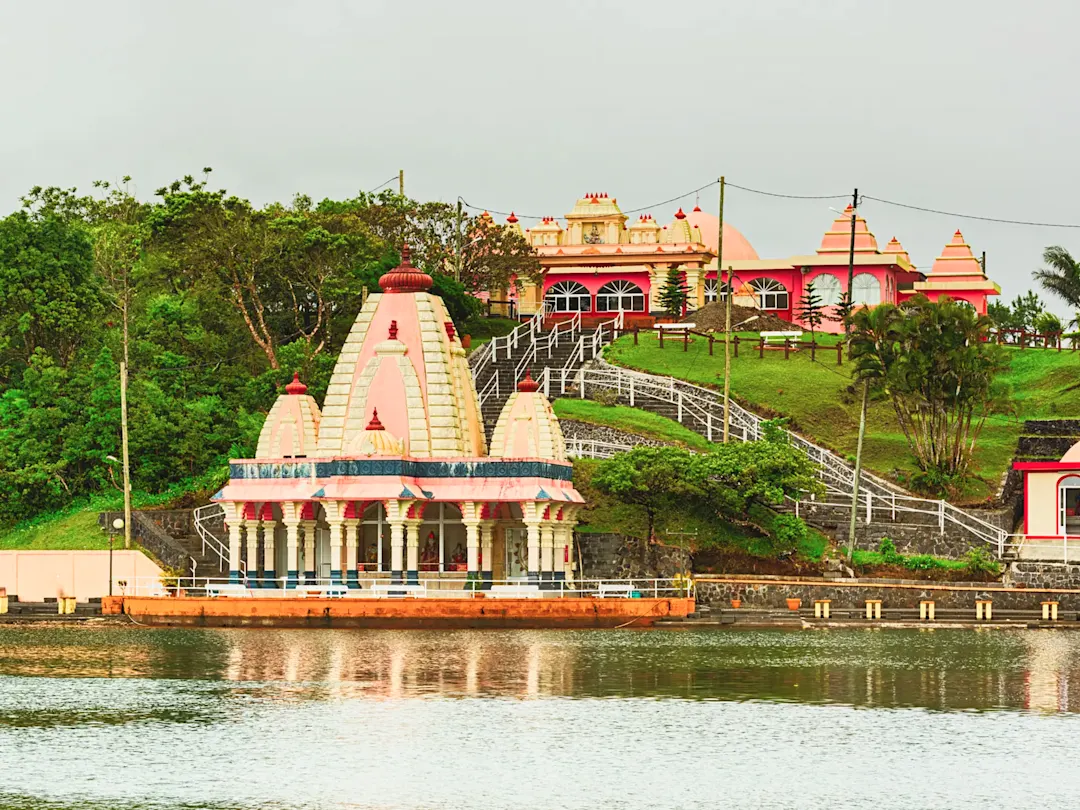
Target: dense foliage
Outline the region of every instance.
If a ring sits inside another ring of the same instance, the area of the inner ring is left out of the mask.
[[[298,370],[316,397],[323,396],[336,355],[361,305],[363,291],[378,292],[378,278],[398,262],[401,242],[409,240],[415,262],[433,275],[435,293],[442,296],[461,332],[468,332],[482,306],[455,274],[475,285],[499,290],[536,271],[535,255],[517,232],[464,216],[460,221],[453,205],[418,202],[387,192],[316,203],[300,194],[289,203],[259,206],[222,190],[210,190],[205,178],[186,177],[158,191],[154,202],[138,201],[124,185],[98,184],[94,196],[56,188],[34,188],[24,199],[24,208],[0,220],[0,524],[23,519],[120,486],[119,363],[128,360],[133,487],[152,494],[221,467],[227,457],[251,454],[265,413],[283,384]]]
[[[653,536],[657,514],[662,510],[680,505],[684,508],[705,508],[723,518],[743,520],[751,503],[778,504],[787,496],[795,497],[802,493],[819,491],[812,464],[802,451],[787,443],[778,430],[761,441],[744,443],[738,442],[716,445],[709,453],[696,453],[677,447],[638,447],[602,462],[592,479],[594,487],[625,502],[640,505],[647,517],[647,534]],[[796,527],[784,526],[788,534],[797,531]]]
[[[931,303],[923,296],[917,296],[899,306],[888,304],[856,310],[851,319],[851,357],[855,364],[855,378],[889,397],[900,425],[922,473],[922,484],[928,488],[958,489],[968,473],[973,452],[985,419],[1002,404],[1003,393],[995,378],[1008,367],[1004,349],[986,340],[992,321],[947,298]]]

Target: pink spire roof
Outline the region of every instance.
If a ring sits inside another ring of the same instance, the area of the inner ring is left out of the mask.
[[[902,246],[898,240],[894,235],[891,239],[882,252],[885,254],[891,254],[903,259],[910,264],[910,257],[907,251]]]
[[[970,247],[965,241],[961,231],[957,230],[954,234],[952,240],[946,245],[941,254],[935,261],[930,272],[929,276],[956,276],[985,278],[982,266],[975,257]]]
[[[844,214],[835,219],[829,231],[827,231],[817,252],[821,254],[832,253],[848,253],[850,249],[850,243],[852,230],[851,217],[853,209],[850,203],[845,210]],[[860,216],[856,214],[855,227],[855,253],[878,253],[878,247],[875,236],[869,230],[865,220]]]

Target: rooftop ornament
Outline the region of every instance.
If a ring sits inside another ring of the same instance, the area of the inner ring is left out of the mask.
[[[299,380],[298,372],[294,372],[294,376],[293,381],[289,383],[285,386],[285,390],[288,395],[303,396],[307,391],[307,386]]]
[[[385,429],[381,422],[378,420],[377,407],[373,411],[372,419],[366,427],[366,430],[371,431],[384,431]]]
[[[430,275],[412,266],[410,262],[410,250],[407,242],[403,245],[401,264],[396,268],[383,275],[379,280],[379,284],[383,292],[387,294],[414,293],[425,292],[432,286],[433,280]]]
[[[538,391],[540,386],[531,376],[531,369],[527,369],[525,377],[518,383],[517,388],[518,392],[531,393]]]
[[[398,328],[396,319],[391,321],[388,331],[388,339],[392,340],[396,340],[398,336]]]

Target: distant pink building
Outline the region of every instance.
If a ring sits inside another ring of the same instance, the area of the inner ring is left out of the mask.
[[[695,207],[688,215],[680,209],[671,223],[662,226],[646,213],[630,224],[614,199],[605,194],[590,194],[578,200],[563,224],[553,216],[524,231],[513,214],[507,221],[535,247],[545,274],[542,285],[525,284],[518,296],[520,313],[531,314],[544,302],[552,313],[596,318],[620,311],[644,316],[661,314],[660,295],[670,268],[680,269],[690,293],[690,309],[725,298],[730,267],[737,296],[786,320],[797,321],[798,303],[811,283],[825,306],[837,305],[847,288],[852,227],[850,207],[832,223],[815,253],[779,259],[761,259],[749,241],[732,224],[724,223],[723,272],[718,272],[718,218]],[[971,305],[980,314],[986,314],[988,296],[1000,294],[999,286],[990,280],[958,230],[926,275],[918,270],[896,237],[881,249],[863,217],[856,216],[852,297],[855,305],[872,306],[882,303],[899,303],[921,292],[933,301],[944,295]],[[838,330],[840,325],[833,323],[824,328]]]

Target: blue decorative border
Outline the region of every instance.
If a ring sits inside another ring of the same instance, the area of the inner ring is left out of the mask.
[[[497,478],[542,478],[566,481],[572,480],[572,469],[571,465],[539,461],[488,460],[474,461],[452,461],[385,459],[352,460],[229,463],[230,479],[237,480],[279,479],[311,479],[314,464],[314,478],[388,476],[441,479]]]

